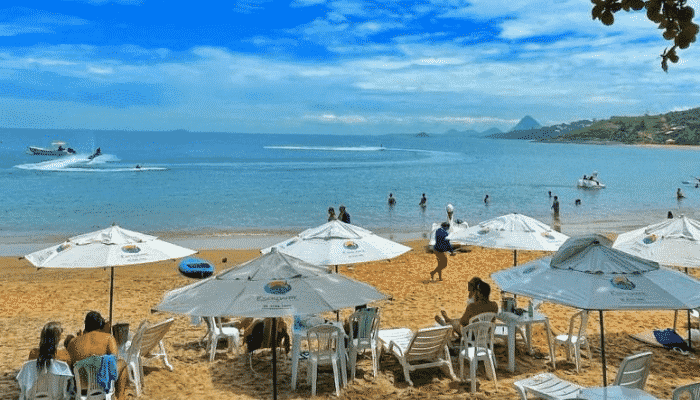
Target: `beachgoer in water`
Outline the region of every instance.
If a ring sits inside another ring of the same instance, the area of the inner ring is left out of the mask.
[[[447,258],[444,253],[449,251],[451,255],[455,255],[454,250],[450,243],[447,239],[448,233],[447,231],[450,226],[448,222],[443,222],[436,232],[435,235],[435,244],[433,248],[437,259],[437,267],[429,273],[432,281],[435,274],[438,273],[438,279],[442,282],[442,272],[447,266]]]
[[[337,218],[335,214],[335,211],[333,207],[329,207],[328,212],[328,221],[336,220]]]
[[[557,218],[559,217],[559,204],[558,197],[556,196],[554,196],[552,205],[551,207],[553,211],[554,217]]]
[[[681,199],[685,197],[680,187],[679,189],[678,187],[677,192],[677,199]]]
[[[420,199],[419,206],[420,206],[425,208],[427,205],[427,200],[426,195],[424,192],[422,195],[421,201]]]
[[[348,214],[344,205],[340,205],[339,208],[339,214],[338,219],[345,223],[351,224],[350,223],[350,217],[349,212]]]
[[[490,201],[489,196],[487,193],[484,199],[484,202],[487,206],[489,202]]]
[[[451,319],[443,309],[440,316],[436,316],[435,319],[438,324],[445,326],[452,326],[454,332],[457,336],[461,336],[461,328],[468,325],[470,319],[477,315],[487,312],[491,312],[498,313],[498,304],[489,300],[491,289],[489,284],[477,277],[473,277],[468,284],[468,296],[467,305],[463,314],[460,319]]]
[[[580,199],[576,199],[575,201],[575,205],[578,206],[582,205],[581,204],[581,200]]]
[[[668,211],[667,217],[668,219],[672,219],[674,217],[671,211]]]
[[[388,203],[390,206],[394,206],[396,202],[395,198],[394,198],[392,193],[389,194]]]
[[[550,191],[548,191],[549,198],[553,197],[552,196],[552,192]]]
[[[135,168],[138,169],[142,168],[141,167],[141,166],[137,164]]]

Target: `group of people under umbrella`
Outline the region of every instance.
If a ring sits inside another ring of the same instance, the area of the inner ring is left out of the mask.
[[[494,273],[491,277],[503,291],[589,311],[598,311],[600,316],[601,346],[604,386],[606,379],[603,312],[609,310],[690,310],[700,307],[700,280],[665,266],[700,267],[700,223],[684,217],[669,220],[619,236],[615,243],[600,234],[570,238],[531,218],[517,214],[508,214],[450,234],[449,239],[468,245],[514,250],[514,267]],[[387,299],[386,295],[369,285],[333,272],[328,267],[393,258],[407,252],[410,248],[380,237],[360,227],[334,220],[315,228],[310,229],[289,240],[262,250],[262,256],[208,278],[166,293],[156,310],[195,316],[273,318],[273,322],[282,317],[324,313]],[[110,291],[110,324],[112,319],[112,308],[114,267],[185,257],[196,252],[138,233],[113,226],[97,232],[74,237],[59,245],[27,255],[26,259],[39,268],[112,268]],[[554,255],[517,266],[517,250],[557,251]],[[273,397],[276,398],[276,352],[273,351]]]

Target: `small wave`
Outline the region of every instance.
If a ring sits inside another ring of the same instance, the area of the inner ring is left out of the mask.
[[[344,147],[322,146],[264,146],[265,149],[297,150],[322,151],[377,151],[390,150],[384,147]]]
[[[164,171],[168,169],[164,167],[142,167],[138,168],[132,167],[121,167],[103,168],[104,164],[121,161],[118,157],[108,154],[104,154],[91,159],[89,154],[78,154],[74,155],[66,156],[36,163],[22,164],[13,167],[26,170],[64,172],[128,172],[151,171]]]

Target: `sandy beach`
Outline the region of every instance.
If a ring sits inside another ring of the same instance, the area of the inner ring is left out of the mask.
[[[48,321],[56,320],[63,324],[65,334],[81,329],[85,312],[96,309],[107,317],[109,298],[109,270],[70,271],[66,270],[37,270],[26,261],[17,257],[2,257],[0,261],[0,327],[4,335],[0,345],[0,399],[16,399],[20,393],[15,378],[30,349],[38,345],[40,328]],[[429,282],[429,272],[436,264],[435,256],[425,251],[425,240],[406,242],[413,250],[393,260],[340,267],[340,273],[371,284],[392,297],[381,305],[381,328],[404,327],[416,329],[435,325],[434,316],[442,309],[455,316],[461,315],[465,303],[467,281],[477,275],[493,285],[492,299],[500,302],[500,292],[490,278],[491,273],[512,266],[512,251],[472,248],[451,257],[442,282]],[[534,355],[528,355],[523,344],[518,343],[515,374],[507,371],[507,349],[502,343],[496,346],[498,388],[487,378],[481,365],[477,374],[479,380],[478,393],[472,397],[469,384],[451,380],[439,369],[422,370],[411,374],[416,387],[410,387],[404,380],[402,369],[394,357],[386,354],[381,357],[379,376],[373,380],[370,358],[360,358],[356,380],[341,392],[341,399],[451,398],[518,399],[512,381],[549,371],[583,386],[602,386],[599,325],[597,314],[591,314],[588,330],[594,359],[583,358],[582,372],[576,373],[574,363],[566,361],[564,349],[558,349],[556,371],[552,368],[547,355],[544,331],[538,327],[534,328]],[[175,371],[170,372],[158,361],[147,363],[143,399],[271,399],[271,352],[262,350],[254,355],[257,374],[250,371],[246,357],[220,351],[211,365],[203,345],[200,341],[206,330],[205,325],[193,326],[189,317],[175,315],[175,323],[165,339],[165,347]],[[700,371],[697,357],[652,347],[631,338],[628,334],[673,326],[673,311],[657,312],[609,312],[605,314],[605,332],[609,383],[613,380],[621,359],[636,352],[652,350],[654,358],[646,390],[659,398],[669,398],[674,387],[696,381]],[[178,273],[176,263],[170,261],[142,266],[116,268],[115,273],[115,291],[114,322],[128,322],[133,332],[142,320],[159,321],[172,315],[150,312],[166,291],[192,282]],[[258,250],[201,250],[200,256],[215,263],[218,272],[258,256]],[[311,397],[304,367],[300,371],[300,385],[295,393],[290,390],[290,362],[287,356],[281,363],[278,382],[280,399]],[[545,303],[540,309],[549,316],[554,331],[564,333],[574,309]],[[334,397],[332,373],[330,369],[319,375],[318,397]],[[546,255],[538,252],[519,252],[519,264]],[[127,398],[135,398],[135,390],[131,386],[127,391]],[[453,356],[453,365],[457,374],[459,369],[457,358]],[[340,317],[348,316],[350,310],[345,310]]]

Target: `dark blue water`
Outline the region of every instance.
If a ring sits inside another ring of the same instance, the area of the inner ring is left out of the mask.
[[[431,223],[444,219],[446,203],[454,204],[457,216],[471,224],[510,212],[519,212],[551,223],[549,190],[560,198],[562,219],[603,219],[634,212],[659,211],[692,212],[700,203],[700,189],[681,183],[700,175],[697,150],[542,143],[438,136],[420,138],[409,135],[364,136],[223,134],[219,133],[156,132],[33,131],[4,129],[0,131],[0,199],[0,237],[10,238],[14,235],[61,236],[82,233],[117,223],[126,228],[147,232],[184,231],[195,233],[214,231],[295,231],[325,223],[327,207],[345,204],[355,224],[377,231],[417,232],[427,230]],[[26,145],[46,146],[54,139],[66,140],[80,154],[59,159],[25,154]],[[576,189],[576,179],[595,170],[607,188],[597,191]],[[104,155],[90,162],[86,157],[99,146]],[[678,203],[674,192],[681,186],[688,198]],[[423,192],[428,196],[428,207],[424,210],[417,206]],[[397,198],[397,205],[391,209],[385,200],[390,192]],[[482,200],[487,193],[491,200],[487,207]],[[583,200],[580,207],[573,206],[576,198]]]

